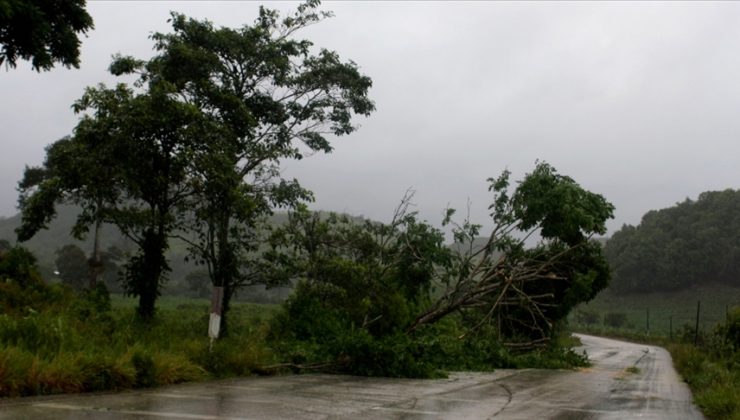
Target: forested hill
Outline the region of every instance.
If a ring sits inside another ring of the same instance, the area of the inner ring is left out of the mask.
[[[54,268],[55,252],[66,244],[75,244],[88,253],[92,251],[92,234],[83,241],[75,240],[70,234],[71,229],[80,210],[78,207],[63,205],[57,207],[57,215],[49,225],[47,229],[42,230],[27,242],[22,244],[34,253],[38,261],[42,274],[46,278]],[[101,236],[102,249],[106,249],[112,246],[124,251],[132,250],[133,246],[126,239],[115,227],[105,224]],[[9,218],[0,219],[0,240],[5,240],[12,244],[16,243],[16,236],[15,229],[21,224],[21,215],[17,214]]]
[[[638,226],[625,225],[606,243],[605,252],[612,269],[611,290],[617,293],[678,290],[706,283],[720,283],[740,287],[740,190],[727,189],[723,191],[703,192],[696,201],[688,199],[669,208],[647,212]]]

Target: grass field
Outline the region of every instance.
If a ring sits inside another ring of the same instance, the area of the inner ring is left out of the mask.
[[[593,332],[643,334],[669,337],[672,329],[674,335],[686,325],[693,329],[696,322],[697,302],[701,302],[699,317],[699,331],[709,332],[717,324],[725,321],[727,312],[733,307],[740,307],[740,288],[734,288],[723,285],[708,285],[697,289],[669,292],[623,295],[614,295],[607,290],[587,304],[580,305],[571,315],[569,319],[571,327],[576,330],[587,330]],[[611,327],[604,322],[606,314],[624,314],[626,320],[621,327]],[[583,322],[584,311],[598,318],[598,322],[592,323]]]

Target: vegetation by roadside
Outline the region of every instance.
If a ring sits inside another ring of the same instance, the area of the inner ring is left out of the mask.
[[[740,349],[740,307],[728,309],[723,321],[711,327],[701,323],[699,333],[690,325],[684,325],[674,330],[671,338],[669,331],[662,329],[654,330],[648,335],[644,324],[639,327],[629,321],[616,327],[608,322],[613,318],[623,318],[612,315],[619,313],[629,320],[642,311],[631,313],[626,307],[635,305],[622,305],[622,312],[611,312],[615,309],[604,303],[602,297],[586,306],[590,312],[585,313],[583,308],[573,316],[573,329],[582,332],[659,345],[667,349],[672,355],[674,366],[692,390],[695,402],[707,417],[713,419],[740,419]],[[639,297],[638,301],[666,308],[680,299],[672,299],[672,294],[668,293],[662,296],[664,303],[660,304],[657,300],[648,302],[649,298],[644,296]],[[707,299],[707,311],[726,311],[721,296],[716,299]],[[605,323],[588,323],[580,322],[590,313],[594,317],[602,318]],[[717,290],[716,294],[722,294],[723,290]]]
[[[460,319],[453,317],[419,332],[414,339],[398,334],[375,340],[360,328],[338,329],[334,341],[297,340],[284,330],[289,308],[276,305],[238,304],[233,307],[233,326],[228,336],[215,341],[211,348],[207,334],[209,302],[204,299],[162,298],[154,319],[146,324],[136,316],[135,301],[118,297],[111,299],[101,283],[97,289],[78,294],[63,284],[46,285],[31,267],[13,263],[16,278],[24,278],[25,282],[8,281],[6,266],[0,284],[0,396],[7,397],[136,388],[235,376],[290,373],[316,369],[332,372],[316,360],[340,361],[351,354],[353,359],[351,367],[334,364],[333,370],[368,375],[431,377],[443,376],[446,370],[491,370],[498,367],[526,367],[567,368],[586,365],[585,359],[568,348],[573,344],[565,334],[557,334],[551,344],[532,352],[518,352],[507,349],[488,334],[476,334],[462,340],[457,337],[464,331]],[[327,322],[332,316],[327,313],[305,321],[318,324]],[[23,258],[31,255],[17,252]]]
[[[158,312],[153,322],[146,324],[137,319],[133,303],[112,305],[104,287],[79,295],[60,285],[45,286],[41,282],[24,291],[12,283],[2,283],[0,287],[0,304],[3,313],[0,317],[0,396],[4,397],[145,387],[256,373],[260,367],[274,362],[273,355],[264,340],[270,315],[277,307],[273,305],[239,304],[234,307],[235,316],[232,336],[215,342],[211,352],[205,332],[208,320],[207,301],[174,303]]]
[[[696,347],[688,343],[670,343],[666,347],[671,353],[675,367],[690,387],[694,396],[694,401],[709,419],[740,419],[740,368],[740,351],[729,352],[710,347]]]
[[[286,224],[268,231],[267,248],[247,266],[266,285],[295,284],[292,295],[281,307],[247,306],[231,310],[232,327],[212,344],[205,335],[210,318],[208,302],[159,305],[153,313],[142,316],[140,306],[112,305],[104,282],[93,282],[78,295],[68,284],[45,284],[38,272],[33,254],[18,246],[0,250],[0,396],[15,396],[152,386],[228,376],[314,370],[376,376],[429,378],[444,376],[447,370],[490,370],[501,367],[567,368],[586,365],[586,358],[571,351],[561,328],[573,306],[594,296],[606,285],[609,272],[598,245],[588,240],[592,234],[605,231],[605,220],[611,216],[612,206],[600,196],[581,189],[571,178],[559,174],[546,163],[541,163],[511,191],[508,171],[491,181],[493,220],[498,224],[483,247],[456,252],[445,244],[442,232],[407,211],[411,197],[405,197],[389,225],[365,220],[362,224],[338,215],[321,216],[302,207],[291,213]],[[481,227],[466,220],[456,224],[449,209],[444,222],[452,224],[456,244],[473,244]],[[526,248],[524,237],[538,230],[544,238],[535,248]]]

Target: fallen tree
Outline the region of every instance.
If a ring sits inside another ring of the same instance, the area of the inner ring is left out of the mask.
[[[466,220],[461,224],[453,223],[455,241],[463,251],[455,253],[452,264],[445,268],[445,293],[418,316],[406,331],[411,332],[426,324],[432,323],[453,312],[463,311],[471,333],[492,322],[500,337],[506,339],[509,347],[524,348],[541,345],[547,342],[555,322],[564,318],[577,303],[590,300],[608,284],[609,270],[598,244],[590,241],[592,234],[605,234],[605,221],[612,216],[613,206],[601,196],[582,189],[572,178],[558,174],[549,164],[540,163],[509,196],[509,171],[504,172],[498,179],[489,179],[494,198],[490,209],[494,227],[483,246],[472,247],[479,234],[480,226]],[[535,234],[542,238],[535,247],[527,249],[526,243]],[[445,223],[451,223],[452,210],[447,212]]]
[[[312,213],[304,209],[291,214],[287,224],[274,230],[261,270],[266,283],[296,282],[296,288],[275,325],[275,333],[285,342],[299,343],[292,365],[325,362],[356,373],[422,376],[428,366],[406,372],[407,365],[428,358],[432,367],[441,354],[451,359],[478,351],[480,364],[497,357],[488,348],[497,347],[520,350],[547,346],[559,324],[576,304],[591,299],[608,284],[609,271],[598,244],[590,241],[592,235],[605,233],[605,221],[612,216],[613,206],[601,196],[582,189],[572,178],[558,174],[549,164],[541,163],[514,188],[510,187],[508,170],[489,184],[494,199],[489,209],[494,228],[482,243],[480,226],[467,219],[459,223],[453,222],[454,210],[448,210],[443,224],[451,226],[456,245],[446,246],[443,232],[418,219],[410,210],[411,194],[406,194],[389,224],[354,220],[341,215]],[[389,368],[376,372],[379,365],[393,365],[404,372]]]

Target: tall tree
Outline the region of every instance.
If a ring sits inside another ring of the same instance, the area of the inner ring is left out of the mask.
[[[114,123],[115,117],[124,102],[129,100],[132,92],[121,84],[115,89],[106,90],[97,97],[98,106],[96,112],[82,116],[72,136],[63,138],[48,146],[45,160],[42,166],[25,168],[23,179],[19,182],[19,207],[22,213],[22,224],[17,230],[18,240],[22,242],[32,238],[40,229],[45,229],[56,214],[55,206],[62,203],[75,204],[82,209],[72,230],[73,236],[79,239],[88,233],[90,226],[94,227],[94,247],[90,261],[91,271],[90,285],[94,285],[101,276],[100,249],[100,231],[108,210],[120,199],[121,192],[118,159],[114,147],[117,130]]]
[[[27,168],[25,178],[20,184],[20,206],[23,212],[23,223],[18,232],[20,240],[28,239],[51,220],[55,214],[54,206],[61,202],[72,202],[83,207],[73,233],[82,236],[92,224],[96,227],[96,235],[102,222],[113,223],[139,246],[139,253],[128,261],[125,280],[126,292],[139,298],[138,315],[145,319],[151,318],[164,275],[169,269],[164,254],[168,246],[168,238],[180,219],[177,214],[181,210],[189,189],[186,183],[186,167],[189,161],[189,128],[197,115],[192,106],[171,99],[168,84],[153,82],[142,92],[138,93],[123,84],[111,89],[101,85],[87,90],[74,106],[75,111],[84,113],[75,130],[74,136],[55,143],[48,150],[44,168]],[[98,278],[103,264],[97,239],[92,261]]]
[[[101,87],[89,89],[75,105],[77,112],[92,110],[97,116],[90,132],[95,136],[104,136],[110,145],[109,151],[116,160],[114,173],[118,180],[121,196],[104,214],[105,220],[114,224],[139,246],[139,252],[130,259],[126,266],[125,289],[127,293],[139,298],[138,315],[147,320],[154,315],[156,299],[169,268],[165,255],[171,233],[181,223],[184,201],[188,196],[190,189],[186,181],[187,168],[191,154],[191,127],[198,118],[194,106],[171,99],[172,86],[161,80],[150,80],[145,91],[137,93],[130,90],[125,98],[114,94],[117,89],[129,89],[121,86],[114,90]]]
[[[38,71],[51,69],[56,61],[67,67],[79,67],[80,42],[78,36],[93,28],[93,20],[85,9],[85,0],[0,0],[0,65],[4,63],[11,67],[16,67],[17,59],[31,60],[33,68]]]
[[[274,206],[291,206],[312,196],[295,181],[280,178],[279,161],[286,159],[300,159],[307,153],[332,151],[328,136],[347,135],[356,129],[351,122],[353,114],[368,115],[375,109],[367,94],[372,81],[360,73],[354,62],[343,62],[335,52],[324,50],[312,55],[312,42],[292,38],[297,31],[330,15],[316,10],[320,2],[312,0],[299,6],[295,14],[281,19],[277,11],[262,8],[254,24],[237,29],[215,27],[209,21],[199,21],[174,13],[172,17],[173,33],[152,35],[159,55],[145,63],[123,56],[114,67],[121,73],[141,70],[143,81],[161,78],[173,84],[181,100],[198,108],[200,112],[201,141],[193,156],[193,183],[198,197],[192,202],[196,217],[192,227],[198,236],[191,243],[194,255],[207,265],[214,286],[223,287],[223,314],[227,314],[230,300],[237,287],[254,279],[253,271],[243,265],[245,255],[254,245],[255,223]],[[221,318],[222,331],[226,325],[226,316]]]

